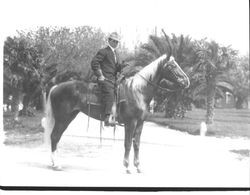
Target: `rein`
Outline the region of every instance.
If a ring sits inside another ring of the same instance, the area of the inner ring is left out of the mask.
[[[178,90],[173,90],[165,88],[163,88],[155,84],[147,79],[141,75],[142,74],[137,73],[139,76],[143,78],[146,82],[150,84],[156,88],[166,92],[174,92]]]

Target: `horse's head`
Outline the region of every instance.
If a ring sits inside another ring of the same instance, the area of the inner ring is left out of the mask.
[[[181,89],[188,88],[190,84],[189,78],[188,77],[181,68],[175,60],[174,57],[170,56],[168,61],[164,64],[162,72],[163,78],[161,82],[161,85],[164,85],[164,87],[172,89]]]
[[[167,54],[166,61],[168,61],[164,64],[163,71],[163,79],[161,83],[161,84],[169,86],[167,88],[171,87],[173,89],[181,89],[188,88],[190,84],[189,78],[188,77],[177,63],[172,55],[172,48],[171,43],[168,36],[166,34],[164,30],[162,28],[162,32],[163,32],[169,47],[169,53]],[[167,82],[163,80],[165,80],[166,78]]]

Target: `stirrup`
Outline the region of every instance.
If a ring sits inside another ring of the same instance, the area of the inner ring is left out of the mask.
[[[109,127],[107,126],[113,127],[118,123],[114,122],[109,122],[105,121],[104,124],[104,126],[106,126]]]
[[[113,120],[113,116],[111,115],[110,114],[108,119],[106,118],[105,117],[104,126],[115,126],[116,125],[116,121]]]

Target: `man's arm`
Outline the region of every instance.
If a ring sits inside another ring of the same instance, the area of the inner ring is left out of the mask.
[[[99,50],[95,56],[93,58],[91,62],[91,67],[94,73],[98,78],[103,77],[103,74],[101,68],[101,64],[103,61],[105,57],[105,53],[104,50]]]

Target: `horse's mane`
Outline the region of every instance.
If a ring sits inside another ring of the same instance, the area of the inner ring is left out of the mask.
[[[162,65],[162,64],[165,60],[167,57],[167,55],[165,54],[163,55],[152,62],[148,65],[146,66],[141,70],[139,72],[140,75],[147,79],[149,79],[149,77],[153,77],[156,73],[159,66]]]
[[[159,67],[160,66],[164,64],[167,57],[167,55],[165,54],[163,55],[152,62],[140,70],[135,73],[135,75],[127,79],[126,83],[131,86],[132,82],[133,84],[133,88],[141,88],[146,85],[147,85],[147,81],[145,80],[151,80],[151,78],[154,78],[155,74],[156,74]]]

